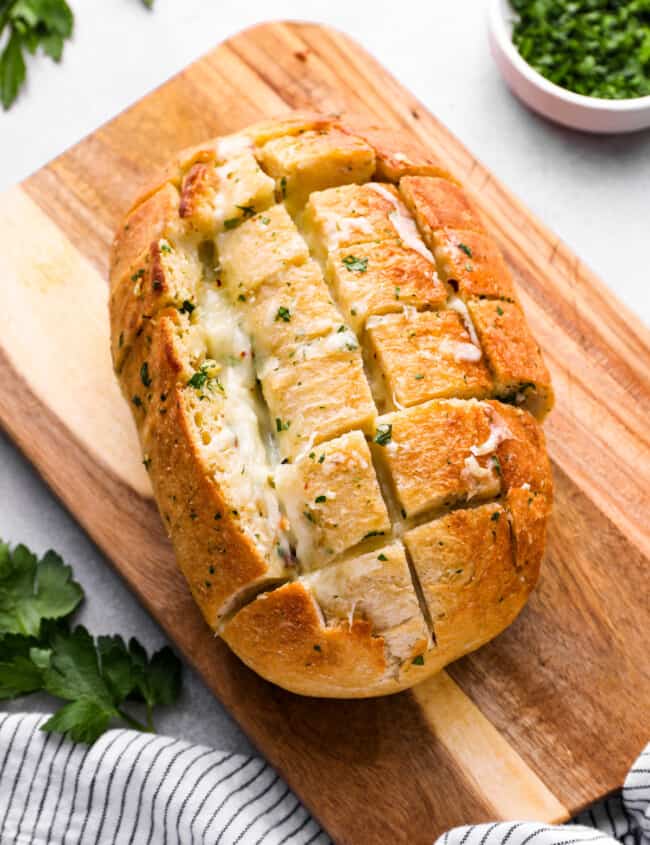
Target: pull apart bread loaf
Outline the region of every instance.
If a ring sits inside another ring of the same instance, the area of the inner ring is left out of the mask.
[[[346,698],[389,694],[413,685],[501,632],[519,613],[537,579],[552,496],[552,480],[540,424],[553,402],[548,372],[527,325],[508,268],[473,205],[444,167],[407,137],[380,128],[354,132],[334,118],[296,113],[181,153],[157,186],[138,199],[115,238],[111,264],[112,353],[123,391],[132,408],[158,505],[182,570],[207,621],[243,661],[268,680],[301,694]]]

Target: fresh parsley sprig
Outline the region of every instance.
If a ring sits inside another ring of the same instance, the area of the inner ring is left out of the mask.
[[[65,0],[0,0],[0,40],[6,35],[6,43],[0,55],[0,96],[4,109],[8,109],[16,98],[26,78],[26,69],[24,50],[34,55],[40,47],[45,54],[57,62],[61,59],[64,43],[72,35],[74,23],[73,13]]]
[[[38,691],[45,691],[67,702],[42,726],[42,730],[66,733],[75,741],[92,743],[107,729],[112,720],[120,720],[138,730],[153,731],[153,711],[156,706],[174,703],[180,693],[181,665],[171,650],[166,646],[149,658],[144,648],[133,638],[127,645],[120,636],[100,636],[95,639],[83,626],[69,627],[69,620],[83,598],[83,589],[73,578],[72,570],[52,550],[39,559],[22,544],[12,549],[0,541],[0,699],[8,699]],[[141,721],[126,704],[139,701],[145,713],[145,720]]]
[[[33,55],[40,47],[44,53],[58,63],[63,53],[64,41],[72,36],[74,25],[74,14],[66,0],[0,0],[0,46],[4,40],[4,47],[0,53],[0,99],[5,110],[13,104],[26,78],[25,50]],[[149,9],[153,8],[154,0],[142,0],[143,5]]]

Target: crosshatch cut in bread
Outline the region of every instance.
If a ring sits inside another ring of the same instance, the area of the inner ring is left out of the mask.
[[[139,197],[115,236],[111,261],[112,358],[125,396],[133,412],[158,505],[182,571],[207,622],[247,665],[272,682],[300,694],[335,697],[369,697],[406,689],[497,635],[517,617],[538,578],[552,496],[552,480],[540,422],[554,403],[551,384],[539,348],[530,333],[508,268],[472,202],[435,156],[394,131],[375,128],[353,131],[335,117],[294,113],[180,153],[157,184]]]

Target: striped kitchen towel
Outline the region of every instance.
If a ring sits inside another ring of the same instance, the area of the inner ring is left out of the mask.
[[[331,841],[272,768],[259,758],[222,752],[168,738],[124,730],[108,731],[91,747],[73,744],[58,734],[47,734],[37,730],[46,718],[41,714],[0,714],[0,844],[5,845],[124,845],[237,845],[330,845]],[[532,822],[499,823],[457,828],[439,838],[437,845],[580,845],[594,842],[607,845],[615,838],[627,845],[650,845],[650,745],[631,770],[622,792],[575,820],[579,825],[553,827]]]
[[[47,719],[42,714],[1,714],[0,719],[0,844],[7,845],[121,845],[128,842],[137,845],[250,845],[328,845],[331,841],[272,768],[259,758],[223,752],[169,738],[127,730],[109,730],[92,747],[72,743],[60,735],[44,733],[38,727]]]

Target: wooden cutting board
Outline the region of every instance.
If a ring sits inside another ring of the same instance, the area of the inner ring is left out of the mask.
[[[649,336],[638,320],[431,115],[355,43],[339,33],[309,24],[268,24],[234,37],[17,187],[0,196],[0,422],[82,524],[231,713],[339,843],[429,843],[448,826],[497,818],[533,818],[557,822],[620,785],[629,764],[650,736],[650,614],[648,582],[650,459]],[[545,426],[556,480],[556,504],[540,586],[516,623],[497,640],[411,692],[380,700],[345,702],[302,699],[271,686],[245,669],[205,627],[176,568],[150,493],[129,414],[112,376],[109,359],[106,271],[111,234],[140,184],[179,149],[286,110],[288,106],[352,112],[389,126],[405,127],[436,151],[473,190],[517,278],[526,311],[554,376],[558,405]]]

